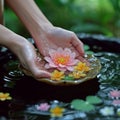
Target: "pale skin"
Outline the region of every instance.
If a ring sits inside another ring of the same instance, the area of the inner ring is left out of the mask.
[[[76,52],[77,55],[80,60],[84,60],[82,56],[84,56],[84,53],[83,44],[72,31],[70,31],[57,27],[56,27],[48,20],[37,6],[33,0],[6,0],[6,1],[8,4],[14,11],[21,20],[27,29],[30,33],[33,38],[38,49],[40,53],[44,56],[48,55],[49,50],[52,49],[56,49],[59,47],[66,48],[66,47],[71,49],[72,51]],[[0,29],[0,39],[0,44],[7,47],[13,52],[17,55],[22,65],[24,65],[25,68],[32,72],[33,76],[37,79],[41,78],[42,77],[50,77],[50,73],[46,71],[39,65],[39,68],[36,61],[36,59],[37,57],[35,49],[33,45],[24,38],[14,33],[3,26],[1,24]],[[16,46],[18,47],[13,47]],[[6,35],[7,33],[7,37]]]
[[[37,79],[38,79],[42,77],[50,77],[50,73],[44,70],[43,69],[42,65],[37,61],[37,57],[35,49],[33,45],[27,40],[21,36],[18,35],[1,25],[0,26],[0,44],[10,49],[19,59],[21,63],[27,70],[31,71],[31,72],[36,80]]]

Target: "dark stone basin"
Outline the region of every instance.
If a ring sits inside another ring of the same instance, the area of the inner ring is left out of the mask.
[[[9,92],[11,95],[13,99],[12,101],[0,101],[0,115],[3,116],[5,120],[9,119],[16,120],[52,120],[49,115],[45,115],[41,113],[39,115],[37,114],[29,114],[28,110],[28,114],[23,111],[26,109],[27,105],[33,105],[41,101],[53,101],[55,100],[60,101],[64,103],[69,103],[71,100],[76,99],[85,99],[87,96],[92,95],[96,95],[101,98],[103,102],[100,108],[105,105],[112,106],[110,103],[111,99],[109,99],[108,92],[113,89],[118,90],[120,89],[120,82],[117,81],[120,80],[120,72],[119,74],[120,66],[120,39],[114,38],[108,38],[104,36],[100,35],[98,35],[78,34],[79,40],[80,38],[83,42],[83,43],[90,46],[90,49],[87,51],[93,51],[96,57],[101,61],[102,67],[101,71],[95,79],[73,86],[54,86],[39,82],[35,80],[31,77],[26,76],[17,68],[18,62],[16,58],[11,52],[7,50],[3,51],[0,52],[0,85],[0,91],[5,92]],[[94,111],[95,114],[93,114],[93,110],[92,112],[85,113],[87,114],[86,120],[96,120],[94,119],[101,120],[113,120],[113,119],[117,120],[120,116],[114,115],[105,117],[99,114],[98,112]],[[64,119],[65,118],[61,118],[57,119],[57,118],[53,120],[64,120]],[[34,116],[35,117],[31,119],[30,117]],[[73,114],[68,113],[72,116]],[[69,120],[70,119],[65,119],[65,120]],[[114,109],[116,110],[116,106]],[[82,116],[81,118],[78,119],[82,119]],[[0,119],[2,120],[2,117]]]

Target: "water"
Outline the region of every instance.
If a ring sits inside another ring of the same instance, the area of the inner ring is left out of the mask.
[[[120,98],[115,98],[110,96],[110,92],[114,90],[120,91],[120,59],[120,54],[118,53],[114,53],[102,51],[102,47],[96,47],[97,45],[96,46],[92,46],[92,50],[95,49],[95,55],[101,62],[102,68],[100,72],[96,78],[92,80],[83,83],[79,85],[73,86],[66,86],[68,87],[60,86],[51,86],[44,83],[39,82],[30,77],[26,76],[18,69],[18,65],[19,63],[14,55],[9,51],[7,51],[0,53],[0,91],[5,92],[9,92],[13,99],[12,101],[0,101],[0,116],[1,114],[0,120],[54,120],[71,120],[75,119],[75,120],[79,119],[84,120],[82,119],[89,120],[119,120],[120,114],[119,116],[117,112],[119,109],[120,104],[116,105],[117,106],[113,105],[113,101],[115,100],[119,100]],[[95,106],[95,111],[84,112],[80,111],[76,111],[70,108],[70,102],[74,99],[80,99],[85,100],[88,95],[94,95],[102,99],[102,103],[98,105]],[[42,102],[47,102],[51,105],[59,105],[65,108],[66,108],[67,111],[63,117],[57,118],[51,118],[49,112],[45,112],[37,111],[35,105]],[[114,114],[105,116],[99,112],[99,111],[105,107],[113,107],[114,111]],[[107,47],[107,49],[111,49],[109,48]]]

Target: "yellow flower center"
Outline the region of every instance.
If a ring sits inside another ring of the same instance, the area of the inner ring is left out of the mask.
[[[54,62],[55,64],[59,64],[66,65],[67,64],[70,58],[70,56],[59,55],[61,56],[57,56],[54,58]]]
[[[64,108],[58,107],[58,106],[50,110],[51,114],[52,112],[52,116],[62,116],[62,114],[64,110]]]

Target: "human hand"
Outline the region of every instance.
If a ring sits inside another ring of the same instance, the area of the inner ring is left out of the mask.
[[[33,45],[27,40],[23,37],[16,34],[10,30],[5,27],[1,25],[0,26],[0,45],[2,45],[6,47],[12,51],[18,58],[19,59],[22,66],[26,69],[31,72],[32,76],[36,79],[40,79],[42,77],[50,77],[50,73],[46,71],[45,71],[43,66],[44,64],[37,61],[37,58],[36,51]]]
[[[34,37],[36,44],[37,47],[42,55],[44,56],[48,55],[50,49],[57,49],[59,47],[72,49],[71,50],[76,53],[77,58],[78,58],[82,61],[84,61],[84,57],[83,59],[84,54],[83,43],[79,40],[75,34],[75,33],[72,32],[58,27],[50,27],[53,29],[48,29],[50,30],[44,32],[41,34],[34,36]]]
[[[6,0],[8,4],[9,4],[19,17],[26,27],[28,31],[29,31],[31,35],[34,39],[37,47],[40,53],[44,56],[48,55],[50,49],[55,49],[59,47],[65,48],[69,48],[74,52],[75,52],[77,56],[81,59],[83,58],[82,56],[84,55],[83,44],[77,37],[73,32],[57,27],[53,26],[50,21],[46,18],[42,12],[37,6],[33,0],[25,0],[25,2],[23,2],[20,0],[14,0],[14,5],[12,0],[12,3],[10,0]],[[20,10],[18,9],[19,7],[20,9]]]
[[[15,42],[16,43],[12,45],[14,46],[10,46],[10,49],[16,54],[19,59],[21,64],[23,67],[24,68],[30,72],[31,72],[32,76],[37,80],[39,80],[41,78],[50,78],[50,73],[44,69],[44,63],[40,62],[39,61],[37,57],[36,51],[34,47],[30,42],[23,38],[21,39],[22,38],[18,39],[17,38],[17,43]],[[18,42],[19,41],[21,42]]]

